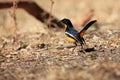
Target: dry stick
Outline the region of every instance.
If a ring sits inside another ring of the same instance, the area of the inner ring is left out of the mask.
[[[14,0],[13,3],[13,8],[12,6],[13,11],[13,15],[12,15],[14,22],[14,34],[17,34],[16,30],[17,32],[17,25],[16,14],[17,4],[17,0]]]
[[[50,14],[52,14],[53,4],[54,6],[54,1],[52,0],[50,0],[51,2]]]
[[[58,19],[54,16],[45,10],[39,5],[39,6],[34,2],[30,0],[25,0],[21,1],[18,1],[17,4],[17,8],[21,8],[27,11],[28,13],[32,15],[37,19],[43,23],[47,25],[49,24],[46,24],[47,19],[48,21],[49,15],[52,19],[49,25],[51,27],[57,27],[62,28],[64,27],[60,24],[58,24],[59,19]],[[0,9],[9,8],[14,5],[13,4],[12,2],[7,2],[7,1],[3,3],[0,3]]]
[[[39,52],[52,49],[60,49],[69,48],[73,48],[79,46],[81,46],[81,44],[76,45],[78,46],[74,45],[64,46],[52,47],[39,50],[33,51],[35,52]]]
[[[52,0],[50,0],[51,3],[50,12],[48,13],[52,14],[53,4],[54,6],[54,1]],[[48,24],[47,22],[48,28],[51,24],[52,16],[49,16],[48,21],[47,19]]]

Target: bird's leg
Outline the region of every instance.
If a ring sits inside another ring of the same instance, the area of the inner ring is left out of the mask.
[[[87,46],[86,45],[86,43],[83,37],[82,39],[83,45]],[[81,44],[81,46],[82,46],[82,45]]]
[[[86,53],[84,49],[83,45],[81,45],[81,51],[84,53]]]
[[[73,54],[74,52],[74,51],[77,45],[77,43],[73,43],[75,44],[75,46],[72,51]]]
[[[85,52],[84,48],[86,47],[86,43],[83,37],[82,39],[81,37],[83,45],[82,43],[81,45],[81,50],[84,54]]]

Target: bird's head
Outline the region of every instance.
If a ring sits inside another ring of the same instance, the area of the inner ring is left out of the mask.
[[[65,26],[73,27],[73,26],[70,20],[66,18],[63,19],[58,22]]]
[[[61,20],[59,21],[65,24],[70,24],[72,22],[68,19],[65,18]]]

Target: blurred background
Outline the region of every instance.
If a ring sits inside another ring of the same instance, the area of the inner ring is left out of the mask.
[[[119,21],[120,17],[119,15],[120,13],[120,9],[119,4],[120,6],[120,0],[112,1],[114,0],[105,0],[107,1],[101,0],[68,0],[70,1],[64,0],[55,0],[54,3],[53,9],[52,11],[53,15],[54,15],[60,19],[67,17],[67,18],[71,19],[72,22],[75,22],[76,20],[80,20],[80,18],[81,18],[92,9],[95,11],[94,14],[94,15],[93,19],[97,19],[99,22],[103,22],[104,24],[104,22],[115,23],[117,25],[119,25],[120,23],[120,19]],[[36,0],[35,1],[45,9],[48,11],[50,11],[50,8],[49,8],[51,5],[50,0],[39,0],[41,1]]]
[[[36,18],[24,9],[22,8],[12,8],[12,5],[10,8],[2,9],[0,8],[0,80],[120,80],[120,25],[120,0],[19,0],[22,1],[33,1],[47,12],[54,16],[58,20],[65,18],[67,18],[71,20],[73,24],[79,23],[74,27],[78,30],[82,30],[78,28],[84,28],[78,25],[82,21],[84,22],[88,13],[92,10],[94,11],[93,15],[88,21],[96,19],[97,23],[92,26],[89,30],[87,30],[84,37],[86,42],[84,49],[78,46],[73,53],[73,48],[65,48],[73,43],[70,43],[65,39],[64,30],[59,28],[50,28],[46,25],[47,21],[43,23],[38,19],[39,15],[36,13],[34,14],[38,16]],[[0,0],[0,6],[2,2],[14,1],[16,0]],[[34,9],[29,8],[30,6],[27,8],[34,13]],[[57,49],[62,46],[64,48]],[[54,2],[51,8],[52,2]],[[28,6],[26,3],[24,6]]]
[[[54,0],[53,8],[52,9],[52,13],[50,13],[59,19],[68,18],[73,22],[73,23],[80,19],[87,13],[91,10],[94,10],[94,14],[92,18],[93,19],[95,19],[99,22],[97,23],[103,24],[108,23],[111,25],[103,25],[99,27],[103,27],[104,29],[108,28],[115,29],[119,29],[120,21],[120,9],[119,4],[120,6],[120,0],[87,0]],[[18,33],[33,32],[37,32],[46,33],[45,25],[46,27],[46,25],[42,23],[35,18],[24,10],[25,9],[21,9],[17,8],[16,12],[17,20],[17,31]],[[10,8],[6,9],[1,9],[0,12],[0,35],[8,35],[13,34],[12,31],[13,31],[12,28],[14,26],[12,17],[11,16],[12,9]],[[50,12],[51,2],[51,0],[32,0],[34,1],[44,9],[49,12]],[[3,0],[5,1],[9,1],[11,0]]]

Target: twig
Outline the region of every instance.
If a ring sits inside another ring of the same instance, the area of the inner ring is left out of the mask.
[[[48,21],[47,19],[47,24],[49,28],[52,23],[52,18],[53,20],[52,16],[49,16]],[[50,8],[50,12],[48,13],[52,14],[52,13],[54,2],[53,0],[50,0],[51,4]]]
[[[49,0],[51,1],[51,5],[50,12],[52,15],[53,4],[54,6],[54,1],[53,0]]]
[[[13,12],[12,16],[14,21],[14,34],[17,34],[17,31],[16,33],[17,29],[17,22],[16,18],[17,20],[16,15],[17,4],[17,0],[14,0],[13,3],[13,7],[12,5]]]
[[[77,46],[75,45],[71,45],[67,46],[63,46],[53,47],[45,48],[40,50],[36,50],[35,52],[39,52],[52,49],[60,49],[69,48],[73,48]],[[76,45],[79,46],[81,46],[81,44]]]

